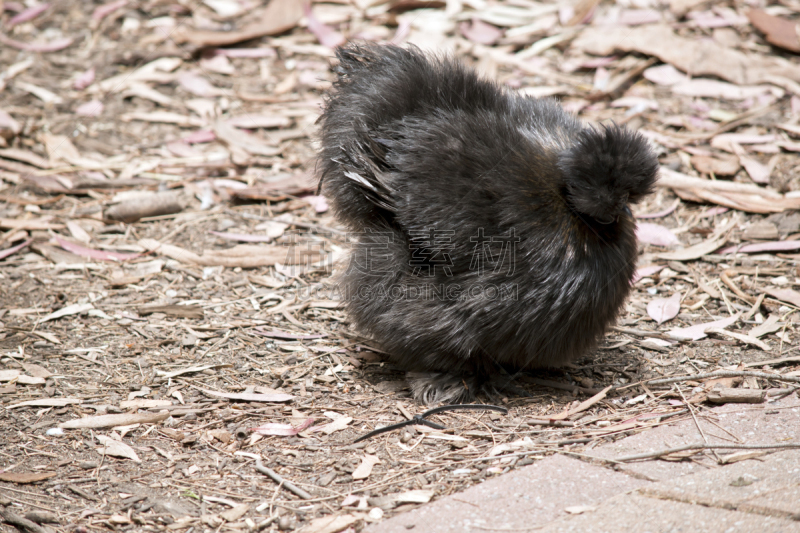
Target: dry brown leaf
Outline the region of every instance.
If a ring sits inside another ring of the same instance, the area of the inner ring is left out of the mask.
[[[97,451],[103,455],[108,455],[130,459],[137,463],[141,463],[140,459],[133,448],[122,442],[116,440],[111,437],[102,435],[97,435],[96,437],[103,445],[103,447]]]
[[[748,335],[731,332],[721,328],[708,328],[704,332],[723,336],[738,340],[746,344],[756,346],[765,351],[769,351],[771,348],[765,343],[754,337]]]
[[[5,229],[28,230],[50,230],[61,229],[65,226],[62,224],[50,223],[49,218],[43,219],[18,219],[0,218],[0,228]]]
[[[344,514],[346,515],[328,516],[313,519],[306,525],[297,531],[297,533],[338,533],[348,528],[360,520],[364,518],[364,514]]]
[[[792,289],[773,289],[769,288],[764,290],[767,294],[777,299],[791,304],[797,307],[800,307],[800,292],[796,291]]]
[[[762,323],[752,328],[748,334],[750,337],[758,338],[766,334],[780,330],[784,326],[778,323],[780,318],[778,314],[770,314],[768,318]]]
[[[706,174],[713,174],[716,176],[732,176],[737,173],[740,168],[740,163],[736,157],[725,157],[699,156],[693,156],[691,159],[691,164],[698,172]]]
[[[733,316],[711,322],[698,324],[689,327],[673,329],[667,332],[668,336],[677,340],[699,340],[706,337],[706,331],[712,328],[725,328],[737,322],[742,314],[738,314]]]
[[[352,474],[353,479],[356,480],[367,479],[371,473],[372,470],[375,465],[381,461],[377,456],[367,454],[363,457],[361,462]]]
[[[9,472],[4,472],[0,471],[0,481],[2,481],[20,484],[26,484],[38,482],[56,476],[56,472],[21,473]]]
[[[67,405],[83,403],[83,400],[74,398],[49,398],[45,399],[41,399],[24,401],[16,404],[6,406],[5,408],[9,409],[27,406],[36,407],[63,407]]]
[[[657,298],[648,303],[646,309],[649,316],[659,324],[672,319],[680,312],[681,293],[675,293],[669,298]]]
[[[266,8],[255,10],[247,16],[245,20],[254,21],[239,30],[223,31],[215,31],[187,29],[180,25],[170,36],[178,42],[189,42],[199,47],[214,46],[225,46],[269,35],[277,35],[294,28],[303,15],[303,2],[295,0],[272,0],[267,4]]]
[[[228,522],[234,522],[238,520],[244,516],[250,508],[250,506],[246,504],[239,504],[232,508],[222,512],[218,515],[223,519]]]
[[[662,167],[657,186],[670,188],[682,199],[699,203],[708,202],[747,212],[760,213],[771,213],[780,212],[790,209],[800,209],[800,198],[787,197],[771,189],[754,185],[720,180],[707,180],[693,177]]]
[[[153,239],[142,239],[138,243],[146,249],[185,263],[191,263],[204,266],[220,266],[250,268],[265,266],[272,266],[277,263],[294,265],[317,262],[322,258],[320,251],[301,246],[253,245],[239,245],[224,251],[214,251],[200,255],[174,245],[163,244]]]
[[[166,419],[170,416],[168,411],[161,411],[157,413],[133,413],[102,415],[92,416],[76,419],[61,423],[58,427],[65,429],[81,429],[90,428],[94,429],[105,428],[137,424],[142,424],[155,423]]]
[[[217,121],[213,128],[215,133],[220,140],[232,147],[237,147],[251,154],[266,156],[275,156],[281,152],[280,148],[274,146],[270,146],[267,142],[253,135],[238,129],[226,121]]]
[[[26,372],[32,376],[39,378],[46,378],[50,377],[54,374],[48,370],[44,367],[40,365],[31,363],[25,363],[21,363],[21,365]]]
[[[336,431],[342,430],[348,426],[352,421],[352,417],[342,416],[337,417],[334,421],[327,424],[316,426],[310,429],[309,432],[323,432],[326,434],[330,434]]]
[[[770,15],[759,9],[748,10],[746,15],[752,24],[760,31],[766,35],[766,41],[778,47],[800,54],[800,39],[798,39],[798,25],[796,21],[792,21],[779,17]]]
[[[588,27],[573,41],[572,47],[598,56],[608,56],[617,51],[629,52],[633,51],[656,57],[691,75],[712,75],[736,84],[747,84],[770,83],[773,76],[788,78],[794,81],[800,81],[800,66],[778,57],[744,53],[721,45],[710,39],[699,39],[678,36],[667,24],[656,24],[637,27],[632,29],[627,27]]]

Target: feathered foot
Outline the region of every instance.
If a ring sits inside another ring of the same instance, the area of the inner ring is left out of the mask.
[[[510,393],[519,396],[528,396],[525,391],[513,384],[513,377],[506,375],[495,375],[490,378],[484,378],[473,375],[461,375],[445,373],[432,373],[410,372],[406,375],[415,401],[423,405],[471,403],[479,393],[483,393],[489,398],[493,400]]]

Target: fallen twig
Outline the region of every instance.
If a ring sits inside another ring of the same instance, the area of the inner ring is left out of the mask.
[[[712,444],[701,443],[697,444],[692,444],[675,448],[670,448],[659,451],[625,456],[614,459],[617,462],[630,462],[638,460],[655,458],[675,453],[692,450],[715,449],[795,449],[800,448],[800,443],[763,445],[729,444]]]
[[[313,499],[313,496],[309,493],[298,487],[291,482],[286,480],[273,470],[263,465],[261,459],[258,455],[244,452],[238,452],[235,454],[255,459],[256,463],[255,467],[257,471],[264,474],[280,485],[301,498],[307,500]]]
[[[790,376],[784,376],[777,374],[773,374],[762,372],[740,371],[732,371],[724,370],[697,374],[650,380],[643,382],[648,385],[657,385],[675,383],[683,381],[723,377],[751,377],[767,379],[773,379],[791,382],[800,383],[800,377]]]

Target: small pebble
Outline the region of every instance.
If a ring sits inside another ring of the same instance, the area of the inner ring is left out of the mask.
[[[278,523],[278,527],[281,531],[285,531],[293,529],[293,527],[291,519],[288,515],[284,515],[279,518]]]

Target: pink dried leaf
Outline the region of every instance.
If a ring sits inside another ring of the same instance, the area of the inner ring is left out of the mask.
[[[181,141],[191,144],[207,143],[212,142],[216,140],[216,136],[214,132],[210,130],[198,130],[182,138]]]
[[[297,427],[295,427],[289,424],[267,423],[255,428],[251,428],[252,431],[261,435],[270,436],[294,436],[308,428],[314,423],[314,418],[309,418]]]
[[[739,253],[749,253],[772,252],[792,251],[800,249],[800,240],[794,241],[777,241],[749,244],[742,246],[732,246],[724,249],[719,252],[720,254]]]
[[[222,55],[211,55],[213,56],[200,58],[200,68],[205,71],[209,71],[227,75],[233,75],[236,71],[235,67],[226,56]]]
[[[464,22],[460,24],[459,29],[462,35],[469,40],[480,44],[491,45],[497,42],[503,35],[503,31],[496,27],[475,17],[469,22]]]
[[[86,88],[91,85],[94,81],[96,72],[94,67],[92,67],[87,70],[79,75],[73,82],[73,88],[77,90],[82,90]]]
[[[310,3],[306,3],[303,8],[309,31],[314,34],[322,45],[330,48],[334,48],[343,44],[346,42],[345,37],[323,23],[319,21],[313,13]]]
[[[96,8],[93,12],[91,17],[93,21],[100,21],[117,10],[128,4],[128,0],[116,0],[100,6]]]
[[[313,207],[317,213],[322,213],[326,212],[329,208],[326,198],[323,196],[307,196],[302,198],[309,203]]]
[[[25,43],[11,39],[0,33],[0,43],[4,44],[11,47],[19,50],[44,53],[52,52],[62,50],[70,46],[73,42],[73,38],[69,37],[60,38],[44,43]]]
[[[412,19],[408,17],[405,17],[400,20],[395,34],[390,41],[390,44],[398,45],[404,42],[408,37],[410,33],[411,29]]]
[[[665,247],[680,245],[681,241],[672,231],[665,227],[657,224],[641,222],[637,224],[636,235],[637,239],[641,242],[648,244]]]
[[[178,75],[178,80],[181,86],[189,92],[195,95],[203,97],[211,97],[219,95],[221,90],[213,85],[206,79],[196,73],[190,72],[186,72]]]
[[[693,326],[682,328],[678,328],[668,331],[667,335],[677,340],[699,340],[706,337],[706,330],[713,328],[718,328],[723,329],[733,324],[739,320],[741,314],[738,314],[727,318],[706,323],[697,324]]]
[[[35,5],[24,10],[13,17],[8,22],[6,27],[11,28],[18,24],[26,22],[34,19],[43,13],[50,7],[50,3],[44,3]]]
[[[4,110],[0,109],[0,130],[4,130],[3,129],[11,131],[13,135],[18,135],[21,130],[21,125],[15,120]]]
[[[88,248],[64,239],[56,235],[54,239],[63,249],[76,255],[102,261],[123,261],[133,259],[138,257],[142,254],[134,253],[125,253],[104,251]]]
[[[10,256],[14,254],[20,250],[28,246],[32,241],[32,239],[29,239],[18,245],[12,247],[5,250],[0,251],[0,260]]]
[[[677,84],[688,80],[688,77],[673,66],[668,64],[648,68],[643,72],[643,76],[654,84],[667,86]]]
[[[92,100],[83,104],[82,104],[75,109],[75,114],[82,116],[87,116],[96,117],[101,115],[104,108],[104,104],[98,100]]]
[[[743,155],[739,157],[740,163],[745,169],[750,177],[755,183],[764,184],[768,184],[771,172],[769,167],[752,158]]]
[[[343,507],[352,506],[360,504],[363,500],[366,505],[366,497],[362,496],[357,496],[352,494],[348,494],[344,499],[340,505]]]
[[[700,215],[700,218],[707,218],[719,215],[728,212],[731,208],[721,206],[709,207],[705,212]]]
[[[669,298],[657,298],[648,303],[647,308],[648,315],[659,324],[672,319],[679,313],[680,307],[681,293],[675,293]]]
[[[632,283],[636,283],[643,278],[651,276],[656,273],[665,268],[665,265],[649,265],[642,267],[638,268],[635,273],[633,278]]]

